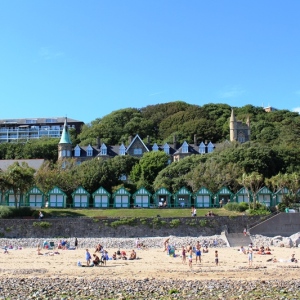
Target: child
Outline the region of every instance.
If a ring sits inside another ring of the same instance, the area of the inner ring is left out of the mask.
[[[86,249],[86,262],[88,267],[90,265],[91,257],[91,256],[88,249]]]
[[[218,252],[219,251],[215,250],[215,263],[217,267],[219,262],[218,257]]]
[[[184,246],[182,246],[182,263],[185,264],[186,264],[186,250]]]
[[[189,248],[189,266],[191,270],[192,268],[192,256],[193,252],[192,247],[191,245]]]

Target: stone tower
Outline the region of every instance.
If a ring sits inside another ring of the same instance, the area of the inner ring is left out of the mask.
[[[66,117],[64,124],[63,130],[62,132],[60,141],[58,145],[58,159],[71,158],[72,156],[72,145],[69,133],[67,122],[67,118]]]
[[[230,141],[237,141],[241,143],[243,143],[249,141],[250,141],[250,133],[251,135],[250,128],[250,119],[248,116],[245,124],[241,121],[237,121],[235,117],[233,109],[232,108],[231,114],[229,128],[230,126]]]

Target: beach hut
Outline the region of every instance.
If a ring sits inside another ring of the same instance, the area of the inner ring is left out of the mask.
[[[273,200],[274,200],[273,204],[276,205],[282,202],[284,196],[288,195],[290,192],[288,188],[284,187],[285,188],[282,188],[277,191],[273,194]]]
[[[134,200],[134,206],[137,207],[147,207],[147,209],[150,205],[150,200],[152,195],[148,190],[143,187],[142,187],[136,191],[133,195],[132,197]]]
[[[96,208],[109,208],[110,204],[110,200],[111,194],[102,187],[100,187],[92,194],[93,202],[93,206]]]
[[[245,202],[249,204],[251,202],[252,202],[253,197],[252,196],[252,192],[246,188],[244,187],[243,187],[235,194],[235,198],[236,202],[241,203],[241,202]]]
[[[157,207],[171,207],[172,203],[172,193],[167,190],[166,188],[162,187],[163,188],[159,188],[153,195],[154,206]]]
[[[60,188],[56,187],[55,187],[49,191],[48,194],[48,207],[57,208],[65,208],[66,206],[66,202],[67,196]]]
[[[267,205],[265,206],[269,207],[273,205],[273,193],[266,187],[262,187],[257,193],[257,201],[262,204]]]
[[[83,187],[79,186],[72,194],[73,203],[73,207],[76,208],[89,208],[89,203],[90,195]]]
[[[212,201],[213,193],[208,190],[207,188],[203,187],[201,187],[195,194],[194,196],[195,200],[195,204],[194,202],[195,207],[200,208],[207,208],[212,206]]]
[[[191,206],[191,202],[192,194],[186,187],[181,187],[174,195],[175,203],[175,207],[180,207],[184,208],[185,207],[189,207]]]
[[[228,203],[229,202],[233,202],[234,200],[234,194],[230,191],[228,187],[223,187],[218,190],[219,191],[215,194],[214,199],[214,203],[212,204],[216,207],[218,207],[220,204],[220,200],[222,200],[222,205],[224,205]]]
[[[11,206],[16,206],[15,199],[14,191],[12,189],[7,191],[6,190],[5,197],[6,205]],[[17,206],[22,206],[24,205],[23,200],[23,196],[19,191],[16,195],[17,201]]]
[[[44,194],[38,187],[34,186],[27,192],[26,197],[26,201],[25,205],[31,207],[38,207],[40,208],[44,206],[45,202],[45,196]]]
[[[120,187],[113,195],[114,203],[114,207],[117,208],[129,208],[130,206],[130,201],[131,195],[124,187]]]

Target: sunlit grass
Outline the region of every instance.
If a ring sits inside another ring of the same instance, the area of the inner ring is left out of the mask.
[[[160,209],[139,208],[133,209],[68,209],[70,208],[63,209],[47,208],[42,211],[49,217],[92,217],[90,218],[97,217],[120,218],[123,217],[150,218],[159,216],[166,218],[191,217],[191,209],[184,208],[164,209],[166,208]],[[219,216],[235,216],[242,215],[242,213],[232,211],[228,211],[223,208],[215,208],[213,209],[197,209],[197,216],[204,216],[211,210],[215,214]]]

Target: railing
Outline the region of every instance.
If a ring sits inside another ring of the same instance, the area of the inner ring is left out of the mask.
[[[250,232],[250,230],[259,225],[263,223],[272,218],[281,213],[282,212],[276,211],[274,212],[269,215],[265,216],[261,219],[248,226],[248,232]]]

